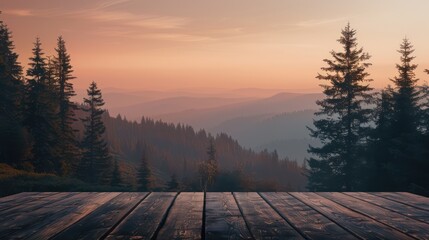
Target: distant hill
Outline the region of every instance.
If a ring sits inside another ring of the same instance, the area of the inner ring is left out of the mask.
[[[210,129],[211,132],[226,132],[239,141],[243,146],[258,150],[267,149],[271,151],[277,150],[280,157],[287,157],[302,162],[304,158],[309,156],[307,153],[308,144],[318,145],[318,141],[314,140],[309,137],[309,132],[306,127],[312,125],[312,120],[314,117],[314,110],[304,110],[279,114],[274,116],[268,115],[249,116],[232,119],[224,122],[214,128]]]
[[[173,173],[181,179],[196,179],[198,170],[198,163],[207,158],[207,147],[211,136],[205,130],[195,131],[191,126],[170,124],[145,118],[138,122],[126,120],[121,117],[112,117],[105,113],[104,120],[106,127],[106,136],[112,152],[116,158],[126,165],[127,169],[134,168],[134,174],[128,170],[128,174],[135,175],[135,170],[138,168],[144,147],[147,146],[149,161],[156,177],[155,182],[157,186],[163,186]],[[279,158],[275,153],[266,151],[258,152],[243,147],[235,140],[226,134],[216,134],[214,143],[217,153],[216,157],[220,168],[224,175],[234,172],[243,172],[248,186],[242,189],[255,190],[262,189],[279,190],[304,190],[306,178],[302,173],[303,169],[294,161]],[[186,190],[199,190],[198,186],[192,185]],[[76,126],[82,131],[82,124]],[[80,112],[80,118],[84,113]]]
[[[225,105],[239,103],[254,100],[250,98],[233,98],[211,97],[199,97],[179,96],[176,97],[172,97],[130,105],[131,106],[113,107],[109,108],[109,111],[116,113],[120,113],[126,117],[131,120],[140,120],[143,115],[158,118],[159,115],[175,112],[189,110],[197,110],[201,109],[219,107]]]
[[[308,109],[316,109],[317,107],[315,103],[317,99],[320,99],[321,94],[310,94],[288,93],[280,93],[268,98],[267,98],[244,102],[242,103],[232,104],[220,107],[195,110],[190,110],[180,111],[175,113],[163,114],[154,117],[157,119],[161,119],[168,122],[185,123],[197,128],[212,129],[226,121],[236,118],[254,116],[272,116],[283,113],[303,110]]]

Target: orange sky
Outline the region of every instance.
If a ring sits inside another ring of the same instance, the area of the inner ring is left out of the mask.
[[[403,37],[407,36],[416,48],[417,75],[423,80],[429,79],[423,72],[423,68],[429,68],[429,20],[428,16],[429,0],[402,1],[382,0],[349,1],[339,0],[324,1],[290,0],[113,0],[106,1],[96,0],[0,0],[1,17],[13,31],[13,38],[22,63],[27,63],[35,37],[39,36],[47,53],[52,55],[57,35],[63,35],[70,53],[77,78],[74,82],[77,88],[85,88],[93,79],[101,86],[128,89],[156,89],[160,90],[199,88],[274,88],[295,90],[320,91],[315,75],[323,65],[322,59],[329,57],[329,51],[340,47],[336,41],[342,28],[349,22],[358,32],[358,43],[372,55],[373,66],[369,71],[374,79],[373,86],[379,88],[386,86],[388,79],[396,74],[394,64],[400,59],[396,51]]]

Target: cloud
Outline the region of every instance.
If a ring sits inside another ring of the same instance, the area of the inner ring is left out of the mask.
[[[128,12],[112,11],[91,11],[89,12],[80,13],[82,16],[89,19],[100,22],[106,22],[121,25],[128,26],[132,26],[153,29],[174,29],[181,28],[189,22],[186,18],[167,16],[143,15],[132,14]]]
[[[331,23],[342,22],[347,21],[347,18],[336,18],[332,19],[315,19],[303,21],[293,24],[292,25],[300,27],[312,27],[329,24]]]
[[[28,9],[8,9],[3,11],[4,14],[11,15],[15,16],[24,17],[34,16],[35,14],[35,13]]]
[[[127,30],[121,29],[102,29],[94,34],[109,37],[129,38],[134,39],[149,39],[169,41],[184,42],[194,42],[205,41],[216,40],[210,37],[199,35],[190,34],[174,33],[155,33],[151,32],[147,33],[143,33],[136,31]]]
[[[109,1],[104,1],[100,2],[96,8],[97,9],[103,9],[107,8],[120,4],[131,1],[129,0],[111,0]]]

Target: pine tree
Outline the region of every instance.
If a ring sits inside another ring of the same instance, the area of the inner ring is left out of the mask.
[[[419,138],[420,134],[418,130],[420,116],[419,97],[420,93],[417,87],[418,80],[415,76],[415,70],[418,66],[412,63],[415,57],[413,56],[414,48],[406,37],[401,44],[398,51],[401,55],[400,64],[395,65],[398,70],[398,75],[390,80],[394,83],[393,102],[391,148],[392,153],[391,164],[395,165],[392,169],[397,170],[391,174],[395,174],[395,181],[391,182],[391,189],[397,191],[402,191],[409,190],[414,177],[413,167],[417,165],[418,157],[421,153],[419,149]]]
[[[170,178],[170,180],[167,184],[167,191],[177,191],[179,187],[179,182],[178,184],[177,178],[175,174],[172,174]]]
[[[363,52],[362,48],[357,47],[356,31],[348,24],[342,31],[339,41],[343,48],[342,52],[331,51],[332,59],[325,59],[326,67],[321,68],[326,74],[318,74],[317,79],[329,82],[321,85],[326,98],[316,102],[322,108],[316,113],[317,119],[313,121],[314,128],[309,128],[311,137],[319,138],[322,143],[321,147],[310,146],[308,151],[315,156],[310,158],[308,162],[310,166],[308,188],[312,190],[327,190],[346,191],[355,190],[361,183],[357,172],[361,165],[361,154],[368,135],[371,110],[365,106],[373,101],[370,94],[371,89],[367,82],[371,81],[366,70],[371,64],[367,62],[370,58],[368,54]]]
[[[61,135],[59,139],[62,145],[61,160],[62,158],[62,173],[65,175],[69,174],[72,169],[76,164],[79,157],[79,151],[75,134],[77,132],[73,128],[73,123],[77,121],[74,111],[78,108],[70,99],[72,97],[76,95],[73,89],[73,84],[69,81],[76,78],[72,76],[72,69],[70,56],[67,52],[64,39],[60,36],[57,41],[56,55],[53,60],[55,67],[56,75],[56,79],[58,86],[59,112],[60,125]]]
[[[87,113],[86,117],[82,119],[85,128],[84,131],[84,137],[81,145],[82,147],[82,157],[78,171],[78,175],[83,180],[95,184],[107,184],[110,182],[111,172],[111,158],[107,144],[104,138],[105,128],[104,124],[102,120],[102,116],[106,110],[101,109],[104,104],[102,97],[101,90],[98,89],[96,83],[92,82],[88,90],[87,89],[88,98],[84,98],[84,105],[83,110]]]
[[[216,159],[216,150],[214,145],[214,141],[212,137],[210,137],[209,144],[207,148],[207,156],[208,156],[207,160],[204,160],[200,162],[199,166],[199,170],[201,187],[204,192],[206,192],[211,185],[213,185],[213,184],[218,173],[218,167]]]
[[[0,162],[5,162],[14,165],[18,164],[17,160],[22,160],[26,157],[27,147],[27,140],[25,132],[22,126],[22,108],[21,103],[23,99],[24,87],[22,72],[22,68],[18,61],[18,55],[14,51],[14,46],[10,32],[7,26],[0,20]]]
[[[391,149],[392,128],[393,98],[393,90],[389,85],[386,89],[381,91],[381,95],[379,99],[377,99],[375,112],[375,128],[372,132],[369,147],[369,155],[370,162],[369,167],[367,170],[367,174],[369,174],[368,190],[375,191],[389,191],[389,186],[396,174],[392,174],[394,167],[391,163],[392,156]]]
[[[121,172],[120,172],[118,160],[115,159],[113,171],[112,173],[111,186],[118,187],[122,185]]]
[[[58,162],[60,149],[58,145],[59,130],[56,101],[53,97],[55,93],[54,89],[49,85],[48,80],[46,60],[43,56],[40,39],[37,37],[33,50],[33,56],[30,58],[29,67],[27,71],[27,78],[24,121],[25,126],[29,129],[33,139],[32,150],[32,161],[36,171],[41,172],[57,173],[60,172],[60,166]]]
[[[151,184],[151,170],[149,167],[148,159],[147,146],[145,146],[142,156],[141,161],[140,167],[138,171],[138,191],[149,191]]]

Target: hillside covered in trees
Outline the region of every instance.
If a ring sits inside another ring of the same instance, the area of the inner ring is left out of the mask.
[[[203,130],[195,131],[192,127],[179,124],[175,125],[144,118],[139,122],[128,121],[120,116],[110,117],[105,109],[101,90],[92,82],[82,103],[74,103],[71,99],[75,94],[73,87],[74,77],[70,54],[67,52],[65,40],[59,36],[54,56],[45,57],[41,41],[36,37],[30,61],[25,74],[16,54],[9,29],[4,23],[0,21],[0,130],[1,134],[0,159],[0,180],[6,187],[2,188],[2,194],[20,191],[97,190],[146,191],[151,190],[192,191],[209,190],[213,191],[302,190],[305,185],[305,178],[302,167],[295,162],[279,158],[276,152],[270,153],[266,151],[258,153],[242,147],[234,140],[226,134],[212,136]]]

